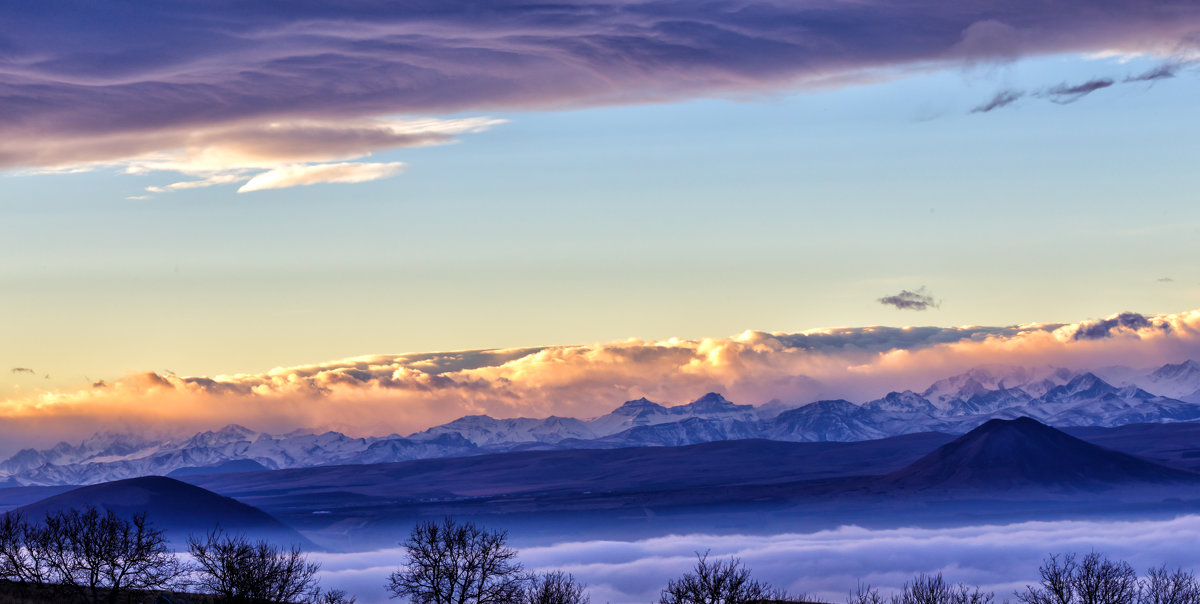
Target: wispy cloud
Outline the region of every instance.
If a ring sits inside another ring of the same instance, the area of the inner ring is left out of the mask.
[[[878,299],[879,303],[884,305],[891,306],[901,310],[911,310],[922,311],[931,308],[939,308],[940,302],[922,286],[915,291],[903,290],[897,294],[886,296]]]
[[[1145,72],[1127,76],[1119,81],[1109,78],[1096,78],[1079,84],[1071,85],[1064,83],[1043,89],[1035,95],[1062,105],[1071,104],[1096,91],[1119,84],[1131,84],[1147,82],[1153,83],[1162,80],[1176,77],[1179,71],[1195,61],[1185,59],[1169,60]],[[990,100],[971,109],[970,113],[985,113],[1011,105],[1028,94],[1024,91],[1011,89],[998,91]]]
[[[358,183],[382,179],[400,173],[406,165],[401,162],[379,163],[340,163],[284,166],[256,175],[238,189],[238,193],[302,186],[323,183]]]
[[[1106,78],[1098,78],[1074,85],[1062,84],[1045,90],[1041,93],[1053,102],[1060,104],[1068,104],[1076,102],[1084,97],[1097,91],[1114,85],[1114,80]]]
[[[36,374],[35,370],[25,367],[15,367],[11,369],[11,373],[16,374]]]
[[[913,70],[1010,60],[1047,53],[1105,51],[1173,56],[1200,26],[1200,8],[1166,0],[1114,0],[1100,9],[1086,0],[1049,4],[1035,0],[827,2],[640,2],[541,3],[445,0],[431,4],[378,2],[234,5],[220,4],[80,4],[67,14],[51,3],[9,3],[0,15],[6,24],[0,88],[0,168],[71,170],[85,164],[139,162],[157,154],[184,155],[221,173],[239,166],[237,158],[225,164],[222,150],[253,148],[284,163],[327,163],[421,142],[362,124],[390,116],[435,115],[652,102],[707,96],[739,96],[784,88],[816,89],[898,77]],[[301,160],[276,156],[331,147],[337,157]]]
[[[450,119],[364,119],[333,121],[298,120],[277,122],[261,125],[251,123],[187,131],[163,131],[115,136],[108,141],[116,152],[113,156],[89,161],[86,140],[80,140],[81,147],[63,146],[60,141],[44,140],[31,142],[27,147],[31,156],[70,172],[102,168],[118,168],[130,174],[170,173],[186,175],[192,179],[146,188],[148,193],[164,193],[229,184],[242,184],[242,192],[322,182],[363,182],[397,174],[404,165],[399,162],[348,162],[385,150],[452,143],[458,135],[482,132],[505,122],[499,119],[475,117]],[[42,168],[39,172],[46,173],[56,169]],[[247,185],[257,178],[255,186]]]
[[[1129,76],[1122,80],[1126,83],[1153,82],[1176,77],[1183,64],[1179,62],[1166,62],[1154,68],[1142,73]]]
[[[1009,89],[1000,91],[987,102],[972,109],[971,113],[984,113],[1008,106],[1014,103],[1026,95],[1024,91]]]

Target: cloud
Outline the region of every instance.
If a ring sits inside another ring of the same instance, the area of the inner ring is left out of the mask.
[[[758,2],[719,0],[701,3],[610,0],[584,3],[528,3],[517,0],[384,3],[371,0],[351,3],[164,4],[79,4],[67,13],[46,2],[6,5],[0,101],[0,168],[65,169],[187,151],[194,135],[218,149],[280,140],[268,131],[275,125],[319,124],[323,133],[306,133],[297,149],[341,147],[341,157],[411,145],[385,132],[362,132],[362,122],[395,116],[436,115],[659,102],[700,97],[738,97],[783,89],[816,90],[898,77],[919,71],[1063,52],[1150,53],[1174,57],[1200,26],[1200,8],[1166,0],[1114,0],[1099,7],[1087,0],[1067,0],[1052,5],[1036,0],[821,2]],[[279,144],[271,153],[287,153],[290,145]],[[325,164],[345,158],[305,160]]]
[[[940,301],[937,301],[931,294],[927,293],[924,286],[915,291],[903,290],[897,294],[883,297],[877,300],[880,304],[892,306],[901,310],[913,310],[922,311],[931,308],[936,308],[940,307]]]
[[[1126,83],[1147,82],[1153,82],[1164,79],[1175,78],[1182,65],[1180,62],[1167,62],[1143,73],[1126,77],[1123,81]]]
[[[1158,329],[1169,331],[1171,327],[1168,323],[1155,324],[1141,314],[1130,312],[1125,312],[1103,320],[1084,322],[1078,326],[1073,336],[1075,340],[1108,338],[1122,332],[1138,332],[1139,330]]]
[[[11,369],[11,373],[16,374],[34,374],[36,373],[33,369],[24,367],[15,367]]]
[[[749,331],[728,338],[631,340],[581,345],[368,356],[274,369],[261,373],[208,376],[181,376],[170,373],[144,372],[98,382],[90,388],[23,394],[0,402],[0,456],[18,449],[85,437],[100,429],[200,431],[234,422],[262,431],[285,432],[297,429],[332,429],[355,435],[408,434],[473,413],[497,417],[598,416],[626,401],[644,396],[668,405],[688,402],[710,391],[722,392],[739,403],[760,403],[774,399],[803,403],[830,397],[865,402],[893,390],[923,389],[936,380],[975,367],[997,365],[1037,366],[1050,364],[1078,370],[1121,364],[1142,367],[1200,357],[1200,310],[1166,315],[1121,314],[1097,320],[1005,326],[828,328],[792,333]]]
[[[1200,528],[1200,516],[1184,516],[1167,520],[1136,520],[1034,521],[1011,524],[936,528],[913,527],[878,529],[843,526],[815,532],[750,535],[679,534],[628,541],[579,541],[519,547],[519,559],[532,571],[565,570],[587,585],[592,601],[619,604],[653,602],[668,581],[692,569],[697,551],[709,551],[712,558],[739,557],[755,578],[830,602],[842,602],[860,581],[878,587],[885,596],[898,590],[917,573],[943,573],[948,581],[977,585],[996,594],[998,600],[1009,599],[1014,591],[1038,580],[1037,568],[1050,553],[1099,551],[1114,559],[1128,561],[1140,573],[1164,563],[1169,567],[1200,568],[1200,551],[1195,547],[1194,536]],[[322,585],[345,588],[364,604],[383,604],[385,577],[397,568],[404,552],[394,549],[371,552],[311,555],[322,564]]]
[[[1091,80],[1077,85],[1068,85],[1064,83],[1044,91],[1043,95],[1053,102],[1060,104],[1068,104],[1073,103],[1094,92],[1114,85],[1114,80],[1105,78]]]
[[[340,163],[284,166],[256,175],[238,189],[239,193],[309,185],[321,183],[358,183],[381,179],[400,173],[406,165],[401,162],[388,163]]]
[[[325,182],[363,182],[396,174],[402,166],[401,162],[377,163],[344,161],[367,157],[378,151],[403,147],[416,147],[452,143],[457,135],[483,132],[505,121],[483,117],[448,119],[363,119],[332,121],[302,120],[281,121],[264,124],[247,123],[185,131],[161,131],[113,136],[105,142],[116,153],[89,161],[84,159],[93,156],[85,138],[68,145],[49,139],[36,141],[27,146],[28,161],[60,167],[39,169],[41,173],[118,167],[128,174],[145,174],[167,172],[186,175],[193,179],[145,188],[149,193],[164,193],[229,184],[245,183],[260,177],[259,184],[245,191]]]
[[[1092,92],[1115,85],[1117,81],[1106,78],[1098,78],[1076,85],[1061,84],[1045,89],[1037,95],[1059,104],[1068,104],[1076,102]],[[1125,84],[1144,82],[1154,82],[1175,77],[1180,69],[1194,61],[1180,59],[1165,62],[1154,68],[1142,73],[1126,77],[1118,83]],[[1009,89],[999,92],[989,101],[973,108],[969,113],[984,113],[1010,105],[1027,95],[1024,91]]]
[[[1008,89],[996,93],[991,100],[972,109],[970,113],[986,113],[1010,105],[1026,95],[1024,91]]]
[[[1162,283],[1168,283],[1176,281],[1173,278],[1169,277],[1161,277],[1156,280],[1156,281]]]

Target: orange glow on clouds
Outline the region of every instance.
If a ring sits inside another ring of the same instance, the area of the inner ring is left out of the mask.
[[[497,417],[565,415],[585,418],[606,413],[625,401],[643,396],[668,404],[684,403],[710,391],[722,392],[734,402],[759,404],[775,398],[795,403],[835,397],[861,402],[893,390],[922,389],[934,380],[974,367],[990,365],[1059,366],[1078,369],[1120,364],[1141,368],[1200,355],[1200,314],[1199,310],[1120,321],[1116,315],[1105,321],[1001,327],[837,328],[792,334],[749,331],[730,338],[653,341],[633,339],[612,343],[523,349],[370,356],[274,370],[264,373],[207,378],[141,373],[75,392],[48,392],[0,402],[0,436],[15,446],[83,436],[102,428],[188,432],[238,423],[260,430],[334,429],[357,435],[407,434],[472,413]]]

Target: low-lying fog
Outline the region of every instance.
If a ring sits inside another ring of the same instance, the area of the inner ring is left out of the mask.
[[[897,588],[918,572],[941,572],[951,581],[979,585],[996,593],[998,600],[1010,599],[1013,591],[1036,579],[1039,562],[1049,553],[1098,551],[1129,562],[1140,572],[1164,562],[1172,567],[1200,568],[1200,516],[1184,516],[1169,520],[1115,521],[1060,521],[929,529],[915,528],[873,530],[850,526],[814,533],[764,536],[685,534],[634,541],[583,541],[520,549],[520,557],[527,568],[537,570],[563,569],[586,583],[594,604],[653,603],[668,580],[692,568],[696,552],[710,551],[712,557],[738,556],[750,567],[757,578],[833,602],[844,602],[848,592],[861,581],[889,590]],[[322,562],[322,585],[348,590],[362,604],[388,602],[383,586],[387,576],[399,566],[404,551],[398,548],[351,554],[312,554],[312,559]]]

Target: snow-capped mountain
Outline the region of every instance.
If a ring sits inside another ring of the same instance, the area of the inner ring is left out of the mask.
[[[674,446],[733,439],[758,438],[787,441],[856,441],[920,432],[965,433],[988,420],[1026,416],[1056,426],[1114,426],[1134,423],[1200,421],[1200,363],[1191,360],[1144,371],[1122,368],[1096,370],[1107,376],[1134,376],[1111,382],[1095,372],[1076,372],[1060,368],[980,368],[937,381],[921,392],[892,392],[871,401],[822,400],[786,410],[778,403],[759,407],[731,402],[715,392],[686,404],[669,406],[642,398],[623,403],[608,414],[586,419],[565,417],[497,419],[482,415],[469,416],[407,436],[354,438],[336,432],[272,435],[233,425],[181,439],[151,439],[133,434],[100,433],[76,445],[60,443],[46,450],[24,449],[0,464],[0,485],[86,484],[147,475],[307,467],[326,465],[379,463],[527,449],[604,448],[643,446]]]
[[[1134,385],[1159,395],[1193,403],[1200,403],[1200,363],[1194,360],[1188,360],[1181,363],[1165,365],[1151,372],[1121,381],[1129,385]]]

